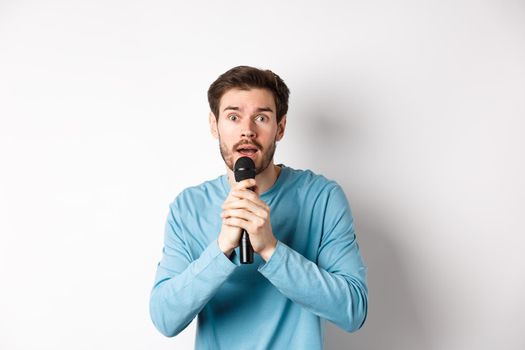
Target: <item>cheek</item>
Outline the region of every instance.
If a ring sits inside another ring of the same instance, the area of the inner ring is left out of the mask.
[[[265,130],[264,135],[264,137],[265,141],[269,142],[273,142],[279,135],[278,136],[278,131],[279,131],[277,127],[272,127]]]
[[[221,137],[226,138],[230,138],[233,133],[231,128],[224,128],[218,127],[218,131],[221,136]]]
[[[226,145],[230,145],[234,143],[234,139],[235,140],[233,136],[234,134],[231,129],[224,129],[218,128],[219,136],[219,137],[222,143]]]

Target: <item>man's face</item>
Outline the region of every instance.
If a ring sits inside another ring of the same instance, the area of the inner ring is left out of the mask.
[[[273,161],[276,144],[283,136],[286,120],[285,115],[277,125],[275,102],[272,93],[265,89],[253,89],[247,90],[231,89],[224,94],[220,101],[218,121],[210,112],[210,124],[212,135],[219,139],[220,149],[221,154],[228,168],[233,171],[233,167],[237,159],[244,156],[250,157],[254,161],[257,175],[265,170]]]

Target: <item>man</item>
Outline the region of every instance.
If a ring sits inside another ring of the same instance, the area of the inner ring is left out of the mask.
[[[274,164],[273,157],[277,142],[284,136],[289,91],[282,79],[270,71],[240,65],[221,75],[210,87],[208,95],[211,110],[209,120],[212,135],[219,140],[220,151],[227,167],[225,175],[183,191],[170,206],[166,227],[163,256],[158,268],[150,302],[150,311],[153,322],[160,332],[167,336],[176,336],[198,315],[196,349],[323,349],[324,320],[329,320],[348,332],[361,328],[367,313],[367,297],[366,268],[362,261],[356,240],[351,212],[342,189],[334,182],[314,173]],[[252,158],[256,167],[256,178],[236,182],[232,171],[236,160],[244,156]],[[252,265],[240,264],[238,249],[242,229],[247,231],[256,256]]]

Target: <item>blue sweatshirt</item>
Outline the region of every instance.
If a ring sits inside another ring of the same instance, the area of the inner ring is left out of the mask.
[[[221,228],[221,207],[231,189],[226,175],[185,190],[171,203],[166,225],[162,260],[158,264],[155,282],[150,296],[150,315],[155,326],[163,334],[170,337],[179,334],[198,314],[196,349],[230,350],[235,349],[323,349],[324,320],[328,320],[349,332],[359,329],[364,322],[367,312],[367,294],[366,270],[359,252],[351,211],[344,193],[338,184],[310,171],[296,170],[284,165],[274,185],[259,197],[270,206],[270,216],[273,233],[278,241],[275,251],[267,263],[256,253],[252,265],[240,265],[238,247],[229,259],[218,247],[217,238]]]

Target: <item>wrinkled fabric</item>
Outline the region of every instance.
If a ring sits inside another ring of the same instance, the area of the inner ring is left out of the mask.
[[[308,170],[297,170],[283,165],[279,176],[274,185],[259,197],[271,207],[270,216],[273,233],[278,241],[275,252],[267,262],[255,253],[253,265],[240,265],[238,247],[229,259],[218,247],[217,238],[221,228],[221,207],[231,189],[226,175],[185,190],[171,203],[166,223],[163,254],[158,267],[150,299],[150,315],[155,326],[163,334],[170,337],[178,334],[198,315],[195,349],[322,349],[325,319],[350,332],[359,329],[366,319],[368,305],[367,270],[361,257],[356,239],[352,214],[344,192],[338,184]]]

